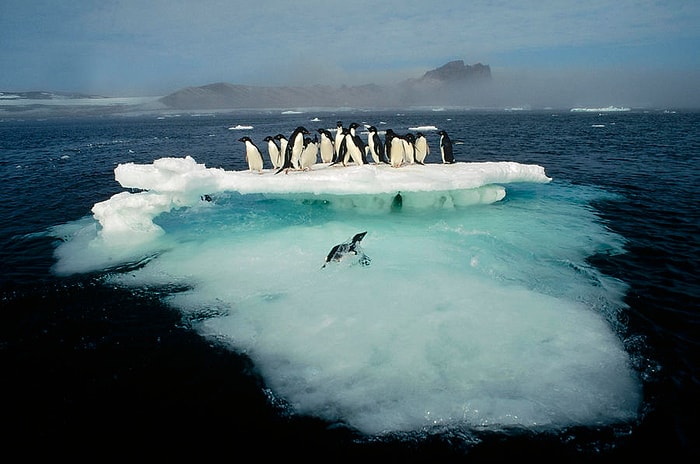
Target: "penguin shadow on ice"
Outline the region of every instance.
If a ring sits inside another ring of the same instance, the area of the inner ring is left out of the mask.
[[[330,263],[339,263],[342,261],[350,262],[352,264],[359,264],[362,266],[370,266],[371,259],[365,254],[360,245],[360,243],[367,233],[367,231],[353,235],[353,237],[342,243],[335,245],[326,256],[325,261],[321,268],[325,268]]]

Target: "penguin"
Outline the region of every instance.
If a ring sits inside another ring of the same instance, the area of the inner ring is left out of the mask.
[[[304,148],[304,136],[311,134],[308,130],[302,126],[298,126],[293,132],[287,144],[284,156],[283,165],[277,170],[275,175],[283,170],[288,174],[289,169],[298,169],[298,162],[300,155]]]
[[[325,258],[325,262],[322,266],[324,269],[328,263],[332,261],[335,262],[339,262],[349,255],[357,256],[359,264],[363,266],[368,266],[372,260],[366,255],[365,255],[360,246],[360,243],[368,231],[365,231],[354,235],[352,238],[344,242],[333,247]]]
[[[344,141],[346,150],[342,161],[345,166],[351,161],[358,165],[364,165],[364,144],[359,140],[361,145],[357,146],[358,138],[355,133],[355,129],[359,126],[355,123],[352,123],[347,130],[344,131],[345,135],[345,139]]]
[[[290,138],[290,143],[292,144],[291,159],[292,165],[294,169],[300,169],[300,158],[301,154],[305,147],[305,135],[309,135],[310,133],[305,127],[299,126],[295,131]]]
[[[415,164],[415,136],[411,133],[407,133],[400,138],[403,144],[404,152],[404,161],[408,164]]]
[[[341,137],[331,166],[338,164],[343,164],[341,165],[346,166],[347,161],[345,160],[349,158],[348,150],[348,146],[346,141],[346,137],[350,136],[350,132],[348,128],[343,128],[341,133]]]
[[[317,131],[320,135],[321,138],[319,144],[319,149],[322,163],[331,163],[333,160],[335,154],[335,150],[333,137],[329,130],[322,128],[317,129]]]
[[[399,135],[395,133],[392,129],[387,129],[385,136],[385,149],[391,166],[395,168],[400,167],[404,160],[404,152],[403,143]]]
[[[299,168],[305,171],[310,170],[312,165],[316,164],[318,157],[318,140],[316,135],[313,140],[309,137],[305,138],[304,143],[304,147],[301,153],[299,161]]]
[[[437,133],[440,135],[440,147],[442,159],[442,162],[446,164],[451,164],[455,162],[453,154],[452,144],[451,140],[449,136],[445,130],[441,130]]]
[[[368,131],[367,144],[369,148],[370,154],[375,164],[384,163],[388,163],[388,162],[384,148],[384,144],[382,143],[375,126],[369,126]]]
[[[244,143],[246,152],[245,157],[249,167],[250,171],[257,171],[262,174],[263,166],[263,158],[260,151],[256,145],[252,141],[249,136],[245,136],[237,140]]]
[[[421,132],[417,132],[414,145],[415,149],[415,159],[417,163],[421,164],[425,164],[425,158],[430,154],[430,149],[425,136]]]
[[[279,146],[277,144],[272,136],[268,136],[263,140],[267,142],[268,150],[269,157],[273,166],[273,169],[278,169],[282,164],[282,158]]]
[[[358,149],[360,156],[355,160],[356,164],[362,165],[367,164],[367,160],[366,156],[367,154],[368,148],[365,143],[356,131],[360,124],[355,123],[351,123],[349,127],[352,138],[354,144]]]
[[[340,150],[340,146],[344,138],[343,126],[342,121],[337,121],[336,126],[337,131],[336,132],[334,142],[334,146],[336,153],[336,157]],[[334,161],[338,161],[337,159]]]
[[[280,147],[280,160],[279,164],[280,168],[283,165],[284,161],[284,156],[286,152],[288,141],[286,137],[282,134],[278,134],[272,138],[276,139],[275,140],[279,141]]]

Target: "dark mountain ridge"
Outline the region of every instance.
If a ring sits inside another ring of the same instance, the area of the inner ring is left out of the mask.
[[[479,63],[472,65],[465,65],[463,60],[456,60],[427,72],[420,78],[408,79],[393,85],[383,85],[369,84],[354,86],[341,86],[337,87],[325,85],[295,86],[260,86],[233,84],[221,82],[197,87],[188,87],[161,98],[160,102],[167,107],[173,109],[238,109],[306,107],[377,107],[464,104],[468,103],[463,97],[467,97],[470,90],[491,80],[490,66]]]

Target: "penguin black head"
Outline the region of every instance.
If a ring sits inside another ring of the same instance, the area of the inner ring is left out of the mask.
[[[342,121],[337,121],[336,125],[338,128],[342,127]]]
[[[377,132],[377,130],[375,126],[370,126],[367,128],[368,132]]]
[[[243,142],[251,141],[250,137],[246,136],[243,137],[238,139],[238,141]]]

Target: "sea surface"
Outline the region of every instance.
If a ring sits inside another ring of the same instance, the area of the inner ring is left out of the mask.
[[[147,453],[163,458],[241,456],[276,459],[497,462],[530,459],[552,462],[595,462],[635,458],[690,460],[700,457],[697,428],[700,388],[700,207],[700,113],[656,110],[606,111],[307,111],[295,112],[112,115],[103,117],[7,118],[0,121],[0,255],[0,364],[3,374],[3,448],[19,450],[23,456],[65,456],[98,460]],[[189,156],[211,168],[247,170],[241,136],[250,135],[268,159],[264,136],[290,133],[296,126],[334,128],[337,120],[426,134],[432,150],[426,163],[440,163],[437,128],[450,133],[457,162],[512,161],[543,166],[551,183],[506,185],[506,197],[501,201],[451,209],[371,213],[331,208],[326,204],[214,192],[201,208],[177,209],[155,218],[167,237],[144,259],[65,271],[84,254],[65,246],[93,229],[92,206],[126,190],[115,181],[114,169],[121,163],[150,164],[161,158]],[[368,269],[334,269],[333,281],[307,280],[294,273],[308,262],[322,264],[328,248],[367,228],[363,249],[373,259]],[[401,408],[438,399],[415,418]],[[474,393],[460,401],[461,416],[452,414],[454,394]],[[323,332],[317,321],[345,326],[343,332]],[[382,271],[381,280],[365,286],[367,273]],[[621,361],[620,367],[598,366],[609,357]],[[621,349],[595,354],[596,343]],[[299,278],[300,294],[282,283]],[[586,344],[577,332],[599,336]],[[253,285],[256,294],[240,293]]]

